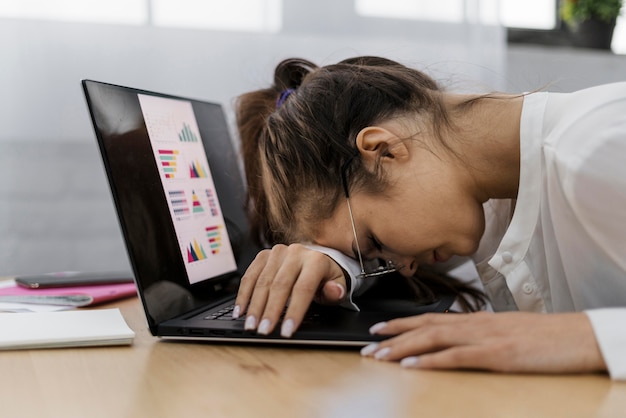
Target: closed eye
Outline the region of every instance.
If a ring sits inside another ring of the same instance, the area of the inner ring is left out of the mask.
[[[374,235],[369,235],[368,239],[369,239],[372,245],[375,249],[376,251],[381,252],[382,252],[383,246]]]

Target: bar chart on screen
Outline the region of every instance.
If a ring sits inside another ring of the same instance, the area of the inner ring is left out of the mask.
[[[199,199],[197,194],[192,189],[192,210],[194,214],[203,213],[204,213],[204,209]]]
[[[221,227],[218,225],[214,225],[216,226],[205,227],[207,239],[208,239],[212,254],[218,254],[221,246]]]
[[[191,263],[207,259],[207,256],[202,245],[197,242],[199,241],[195,240],[188,244],[187,251],[187,259],[188,263]]]
[[[194,133],[189,124],[185,123],[183,123],[183,127],[181,131],[179,132],[178,137],[181,143],[182,142],[198,142],[198,136]]]
[[[200,162],[196,161],[195,161],[190,164],[189,169],[189,174],[191,178],[206,178],[208,177],[206,169],[203,166]]]
[[[160,167],[166,179],[170,179],[175,178],[179,176],[178,166],[178,162],[180,154],[180,151],[175,149],[159,149],[158,151]]]

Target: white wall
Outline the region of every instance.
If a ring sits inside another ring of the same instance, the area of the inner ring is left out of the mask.
[[[98,270],[128,268],[128,264],[80,86],[80,79],[88,78],[152,90],[221,102],[228,106],[237,94],[270,84],[274,66],[280,59],[290,56],[302,56],[322,64],[361,54],[383,55],[426,70],[457,90],[488,90],[501,87],[505,53],[503,31],[493,27],[389,21],[361,18],[342,8],[343,2],[324,1],[324,8],[314,1],[316,7],[286,11],[284,32],[275,35],[106,25],[9,20],[0,20],[0,195],[0,275],[66,270]],[[324,16],[315,17],[316,10],[324,10],[336,19],[319,20]],[[314,20],[323,24],[312,27]]]
[[[502,69],[503,43],[499,29],[493,28],[480,39],[482,31],[459,25],[437,26],[444,36],[440,39],[431,31],[425,39],[417,29],[414,36],[394,37],[351,35],[292,33],[274,35],[237,33],[127,26],[96,25],[29,21],[0,20],[0,48],[4,65],[0,66],[0,90],[4,96],[0,104],[0,114],[3,118],[0,128],[0,140],[35,140],[40,141],[85,140],[90,130],[79,85],[80,79],[87,78],[209,99],[227,103],[237,94],[269,83],[273,67],[279,60],[288,56],[303,56],[321,63],[330,63],[345,57],[362,54],[380,54],[435,71],[463,74],[470,80],[488,82]],[[450,29],[456,29],[456,34],[452,37]],[[38,123],[32,123],[34,115]]]

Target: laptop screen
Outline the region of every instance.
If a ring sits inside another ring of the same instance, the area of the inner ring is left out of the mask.
[[[188,278],[190,284],[217,277],[237,270],[236,264],[208,162],[201,139],[192,105],[189,101],[139,94],[138,97],[164,192]]]
[[[144,306],[149,314],[149,326],[173,318],[204,304],[215,295],[214,289],[239,278],[259,250],[250,238],[245,208],[245,189],[240,170],[240,161],[234,149],[223,109],[218,104],[156,93],[92,81],[84,80],[83,85],[128,254]]]

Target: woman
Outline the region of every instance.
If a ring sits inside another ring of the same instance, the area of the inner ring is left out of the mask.
[[[495,311],[449,315],[428,314],[375,324],[371,331],[391,338],[364,348],[361,354],[381,360],[401,361],[402,366],[435,369],[468,368],[512,372],[609,372],[613,379],[626,379],[626,272],[626,166],[621,162],[626,154],[626,82],[603,86],[568,94],[554,93],[463,95],[445,92],[429,76],[392,61],[374,57],[359,57],[321,68],[305,60],[286,60],[277,66],[273,87],[246,94],[238,100],[238,120],[250,190],[252,219],[258,231],[269,243],[283,243],[260,253],[242,279],[234,316],[246,313],[246,328],[264,334],[273,331],[289,299],[280,334],[288,338],[298,326],[313,298],[328,303],[350,302],[350,296],[368,279],[367,260],[385,260],[379,271],[394,270],[410,278],[424,265],[448,264],[459,257],[471,257]]]

